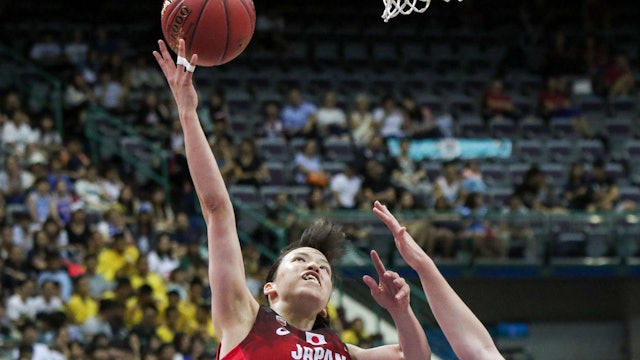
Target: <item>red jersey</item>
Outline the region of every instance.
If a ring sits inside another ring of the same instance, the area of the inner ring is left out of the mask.
[[[351,359],[346,346],[335,331],[329,328],[316,329],[312,331],[304,331],[289,325],[283,318],[268,307],[261,307],[252,328],[246,338],[226,355],[222,360],[276,359],[281,360],[287,359],[306,360],[346,360]],[[218,354],[217,359],[221,359]]]

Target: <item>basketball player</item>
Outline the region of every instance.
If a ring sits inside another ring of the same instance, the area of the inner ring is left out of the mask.
[[[368,285],[375,300],[390,313],[398,330],[399,344],[387,345],[366,349],[341,342],[339,336],[326,326],[325,315],[333,285],[332,262],[340,252],[336,247],[344,240],[338,227],[324,221],[317,221],[304,232],[299,241],[284,249],[269,275],[263,291],[268,299],[269,307],[261,307],[252,295],[246,285],[243,262],[233,209],[228,192],[213,154],[200,124],[197,112],[198,95],[192,81],[193,64],[197,63],[196,53],[187,62],[184,39],[179,41],[178,60],[174,62],[163,40],[159,40],[159,50],[153,53],[168,82],[177,106],[184,136],[187,161],[207,226],[209,257],[209,273],[212,296],[211,308],[214,325],[220,339],[217,359],[329,359],[334,360],[429,359],[431,355],[425,334],[409,305],[410,294],[408,284],[396,273],[386,270],[375,250],[370,253],[379,277],[379,283],[369,276],[364,276],[364,282]]]
[[[403,258],[418,274],[432,311],[437,321],[457,356],[461,359],[485,359],[489,360],[504,359],[498,351],[490,335],[484,326],[459,297],[446,281],[437,268],[432,260],[406,231],[405,227],[400,225],[398,221],[386,207],[376,200],[373,211],[387,226],[393,234],[396,246]]]

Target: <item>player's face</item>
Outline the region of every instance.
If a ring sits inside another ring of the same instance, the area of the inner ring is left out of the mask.
[[[279,295],[283,297],[289,295],[301,300],[302,300],[301,294],[309,294],[321,301],[323,306],[328,302],[332,289],[331,267],[325,256],[321,252],[316,249],[308,247],[303,247],[292,251],[284,257],[282,262],[279,267],[276,281]]]

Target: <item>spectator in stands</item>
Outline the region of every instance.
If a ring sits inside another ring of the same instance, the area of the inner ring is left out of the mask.
[[[462,179],[462,186],[465,192],[469,193],[473,192],[483,194],[485,193],[488,187],[484,180],[483,175],[479,167],[477,159],[471,159],[466,161],[464,165],[461,173]]]
[[[64,87],[64,93],[63,106],[65,119],[70,120],[64,122],[64,134],[70,137],[77,137],[84,136],[82,127],[76,125],[84,123],[87,107],[91,104],[96,103],[97,99],[92,87],[87,81],[81,72],[74,72],[70,81],[66,81]]]
[[[349,129],[347,121],[347,116],[345,110],[337,103],[337,96],[335,91],[327,91],[324,96],[322,105],[318,108],[317,115],[317,123],[319,135],[323,138],[329,138],[333,137],[347,139],[349,138]]]
[[[62,150],[62,138],[60,132],[56,129],[53,116],[48,112],[46,112],[39,116],[39,122],[38,127],[34,129],[35,144],[37,144],[38,148],[47,154],[50,154],[58,152]]]
[[[150,211],[151,209],[149,204],[145,202],[141,204],[132,224],[124,224],[129,230],[130,228],[131,235],[136,245],[142,254],[147,254],[150,250],[156,246],[157,240],[157,232],[154,220]]]
[[[148,90],[145,94],[143,103],[136,112],[135,119],[135,127],[137,131],[153,140],[158,140],[166,138],[169,133],[170,116],[171,116],[169,107],[159,99],[157,92],[154,90]]]
[[[110,323],[111,319],[116,311],[115,308],[124,306],[116,300],[109,299],[103,299],[99,301],[98,311],[97,314],[89,318],[82,324],[81,329],[84,339],[91,341],[95,336],[104,335],[108,338],[114,335],[114,330]]]
[[[555,195],[551,186],[546,180],[545,174],[537,164],[532,164],[529,169],[525,173],[521,182],[515,186],[514,193],[520,197],[527,208],[533,211],[545,211],[552,210],[556,205],[554,198]]]
[[[441,168],[441,172],[434,181],[434,196],[436,199],[443,197],[450,206],[454,207],[462,203],[467,195],[464,188],[462,185],[462,180],[461,175],[458,171],[457,167],[457,163],[454,159],[449,161],[443,161]]]
[[[163,305],[167,302],[166,295],[167,293],[164,279],[160,274],[150,270],[148,258],[145,256],[140,256],[136,262],[135,270],[131,271],[131,284],[134,290],[136,290],[145,284],[151,286],[153,292],[152,294],[156,304]]]
[[[68,302],[73,291],[73,284],[70,276],[63,262],[59,251],[49,251],[46,256],[47,269],[39,273],[37,282],[40,287],[46,281],[52,281],[58,284],[60,289],[60,298],[66,303]]]
[[[40,289],[39,293],[28,301],[28,305],[34,316],[39,316],[43,314],[48,314],[64,310],[65,305],[59,295],[61,289],[58,283],[53,280],[46,280],[39,284]]]
[[[48,180],[45,178],[40,178],[35,180],[33,190],[28,193],[26,200],[27,208],[32,222],[40,226],[50,217],[58,221],[60,221],[57,211],[57,205],[52,194]]]
[[[352,138],[354,142],[358,147],[362,147],[366,145],[374,135],[378,133],[379,127],[374,121],[373,112],[370,107],[369,97],[365,94],[358,94],[355,98],[355,108],[350,112],[348,120]]]
[[[614,178],[606,173],[606,162],[602,159],[598,159],[593,162],[591,171],[588,182],[588,200],[587,211],[612,211],[619,200],[619,189]]]
[[[483,119],[487,124],[494,121],[499,121],[506,118],[507,119],[518,120],[520,115],[511,96],[504,91],[503,79],[500,77],[494,77],[491,81],[488,88],[484,92],[481,103]]]
[[[341,334],[342,340],[346,343],[354,344],[363,348],[370,348],[373,346],[371,336],[364,328],[364,320],[360,317],[356,317],[348,323],[347,328],[343,330]]]
[[[85,205],[87,211],[98,213],[102,213],[109,208],[114,200],[108,192],[105,186],[104,179],[100,176],[99,171],[96,165],[91,164],[86,167],[85,175],[76,180],[74,187],[75,192]]]
[[[83,148],[83,145],[79,138],[71,138],[66,142],[65,149],[61,152],[61,158],[63,166],[63,172],[65,173],[75,182],[81,177],[85,175],[88,166],[91,164],[91,160]]]
[[[93,253],[87,253],[84,257],[83,263],[85,270],[84,276],[87,280],[89,288],[89,293],[92,298],[96,300],[102,298],[105,293],[110,290],[114,289],[114,283],[108,281],[101,273],[97,272],[98,261],[98,257]]]
[[[605,95],[612,98],[629,95],[635,90],[635,78],[627,56],[623,54],[615,54],[608,65],[606,66],[602,75],[602,83],[604,87]]]
[[[368,159],[365,165],[365,170],[363,174],[363,179],[359,203],[363,208],[369,208],[371,203],[377,199],[380,199],[391,206],[394,206],[397,200],[397,190],[391,181],[391,180],[384,165],[373,159]]]
[[[135,245],[127,241],[123,233],[116,233],[111,236],[111,246],[104,248],[98,255],[97,272],[103,276],[108,281],[112,281],[118,276],[122,276],[131,272],[139,256],[139,251]]]
[[[305,211],[330,212],[333,208],[331,203],[331,199],[330,194],[326,190],[326,188],[317,186],[311,186],[308,193],[306,197],[306,201],[299,208],[300,210]]]
[[[16,284],[15,291],[11,291],[12,295],[8,297],[6,308],[7,316],[14,326],[21,327],[28,319],[32,319],[35,315],[29,305],[29,301],[35,293],[35,283],[32,279],[25,278]]]
[[[165,81],[161,73],[156,67],[149,63],[149,57],[142,53],[135,55],[134,60],[129,69],[129,80],[132,91],[136,90],[141,91],[145,89],[159,89],[164,85]]]
[[[427,203],[427,197],[431,195],[433,191],[433,185],[430,180],[425,169],[421,165],[419,161],[411,157],[409,153],[411,142],[407,137],[400,140],[400,153],[396,156],[392,157],[391,162],[391,181],[397,188],[401,188],[415,196],[419,197],[422,202]]]
[[[87,60],[89,51],[89,43],[86,38],[85,33],[81,28],[75,28],[71,31],[70,38],[64,42],[63,48],[63,52],[65,59],[65,61],[75,69],[79,69],[84,66]]]
[[[96,98],[97,104],[101,106],[115,114],[119,114],[123,113],[126,96],[126,90],[124,86],[109,69],[101,69],[98,80],[93,87],[93,92]]]
[[[551,75],[547,77],[544,89],[543,88],[539,95],[539,115],[548,123],[551,118],[559,116],[565,117],[573,114],[569,112],[575,111],[571,104],[569,95],[566,90],[564,85],[565,83],[561,77],[556,75]]]
[[[563,196],[565,207],[571,210],[586,210],[589,202],[589,196],[588,192],[589,188],[589,180],[586,173],[585,175],[583,164],[579,162],[571,163],[569,170],[566,183],[564,185],[562,197]]]
[[[456,209],[462,217],[463,230],[461,237],[471,240],[474,255],[481,257],[501,257],[504,253],[504,249],[496,235],[496,231],[491,223],[486,217],[488,209],[481,194],[472,192],[466,195],[464,203]]]
[[[176,215],[170,203],[169,203],[162,187],[157,186],[152,189],[150,202],[151,206],[151,216],[153,219],[153,223],[157,232],[169,231],[170,232],[174,230],[174,226],[176,219]]]
[[[5,122],[2,128],[2,136],[1,140],[4,148],[20,156],[25,154],[26,147],[30,144],[36,144],[38,140],[36,129],[31,124],[31,118],[29,113],[25,110],[18,109],[9,114],[8,121]]]
[[[304,184],[320,186],[327,186],[329,181],[329,175],[324,171],[322,163],[322,155],[321,155],[318,143],[315,139],[309,139],[304,145],[302,149],[296,152],[293,162],[294,168],[294,179],[297,184]]]
[[[42,66],[51,70],[55,70],[62,64],[64,57],[62,47],[58,42],[51,29],[42,29],[40,35],[37,40],[34,41],[29,51],[29,58]]]
[[[358,196],[361,190],[362,184],[362,178],[359,176],[358,167],[354,162],[344,163],[343,170],[332,176],[329,183],[329,187],[333,195],[333,202],[336,209],[356,209],[358,206]]]
[[[399,106],[395,97],[391,95],[384,95],[382,98],[379,106],[374,109],[373,114],[373,119],[376,124],[375,127],[379,128],[379,134],[384,138],[395,137],[400,138],[406,135],[405,131],[407,128],[407,123],[401,107]]]
[[[4,169],[0,170],[0,189],[7,205],[16,204],[20,204],[25,205],[27,191],[32,185],[34,181],[33,175],[29,172],[21,168],[19,164],[18,157],[14,155],[6,156]]]
[[[406,132],[407,136],[413,139],[424,139],[441,138],[445,136],[445,133],[436,119],[428,106],[419,106],[413,97],[405,96],[402,101],[402,108],[404,112],[407,123],[407,127]]]
[[[268,101],[263,104],[262,109],[262,125],[257,131],[256,136],[260,138],[280,138],[284,136],[284,130],[283,123],[281,119],[281,113],[280,104],[275,101]]]
[[[170,274],[180,265],[180,247],[175,243],[173,241],[168,233],[162,233],[158,235],[158,240],[156,246],[148,253],[147,257],[150,271],[161,275],[166,283],[169,279]]]
[[[235,181],[235,174],[237,173],[236,164],[234,160],[237,151],[237,147],[231,136],[222,136],[213,143],[211,147],[214,153],[223,177],[230,184]],[[178,125],[179,127],[179,120]],[[186,172],[186,165],[185,170]]]
[[[66,306],[66,313],[69,324],[78,325],[84,324],[88,319],[94,316],[98,313],[98,306],[99,304],[97,300],[91,296],[91,288],[89,277],[81,275],[73,279],[74,283],[74,291]]]
[[[142,319],[131,328],[130,332],[130,336],[136,339],[137,343],[139,343],[139,347],[140,354],[145,358],[147,354],[151,355],[160,345],[160,341],[157,335],[159,313],[157,307],[153,304],[146,304],[142,309]]]
[[[270,180],[270,176],[269,171],[266,167],[262,155],[258,153],[254,139],[248,137],[242,139],[238,147],[238,152],[234,160],[236,172],[233,177],[236,184],[245,185],[249,185],[257,187],[267,184]]]
[[[287,98],[288,102],[283,107],[281,111],[281,118],[285,135],[287,138],[298,137],[316,137],[318,132],[317,125],[317,106],[310,102],[303,100],[300,88],[293,88],[288,91]]]
[[[224,91],[219,88],[214,90],[209,94],[207,102],[202,106],[207,109],[209,116],[209,121],[213,124],[217,122],[229,122],[231,117],[230,109],[229,108]]]
[[[363,173],[365,169],[365,165],[368,160],[374,160],[384,165],[386,171],[391,171],[391,157],[387,143],[381,135],[377,134],[372,136],[366,144],[358,149],[356,156],[357,163],[360,164],[360,172]]]

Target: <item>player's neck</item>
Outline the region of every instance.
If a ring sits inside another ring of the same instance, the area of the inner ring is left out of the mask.
[[[310,312],[309,307],[304,304],[295,305],[293,304],[286,304],[279,302],[271,305],[271,308],[282,317],[291,325],[302,330],[312,330],[317,315]]]

